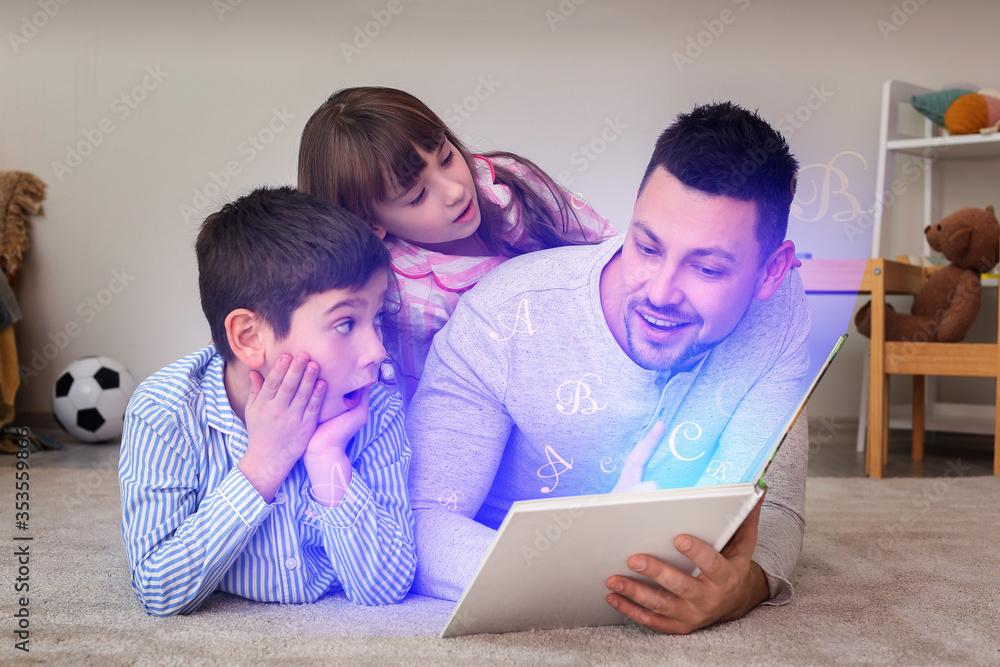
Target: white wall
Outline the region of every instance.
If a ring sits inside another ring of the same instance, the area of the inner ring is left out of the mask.
[[[0,99],[0,169],[30,171],[50,184],[44,216],[34,218],[32,247],[22,274],[21,301],[26,318],[18,331],[22,364],[36,367],[18,396],[21,410],[47,410],[52,382],[61,368],[80,355],[98,353],[119,358],[139,379],[207,342],[209,335],[198,301],[193,242],[201,218],[222,202],[261,184],[294,184],[299,133],[306,119],[331,92],[346,85],[379,84],[406,88],[456,124],[454,129],[476,149],[507,149],[531,157],[623,228],[638,181],[656,136],[676,114],[703,102],[729,98],[759,111],[784,131],[805,168],[789,236],[814,257],[866,257],[871,236],[849,237],[845,226],[873,201],[881,83],[894,77],[936,87],[959,80],[999,87],[995,26],[1000,24],[1000,3],[922,0],[807,3],[782,0],[687,2],[572,0],[493,2],[262,0],[188,0],[170,3],[34,0],[9,0],[0,5],[2,92]],[[856,335],[812,403],[812,414],[855,416],[864,341]],[[845,329],[854,298],[812,300],[823,337]],[[348,57],[343,50],[367,27],[374,34],[376,17],[392,19]],[[599,137],[609,121],[621,130],[603,147]],[[579,148],[592,142],[603,152],[590,161]],[[80,162],[66,154],[82,144]]]

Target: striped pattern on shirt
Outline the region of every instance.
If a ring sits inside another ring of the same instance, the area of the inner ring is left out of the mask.
[[[122,531],[136,595],[149,614],[162,616],[195,611],[210,593],[218,589],[255,600],[285,603],[311,603],[327,593],[342,590],[355,603],[370,605],[397,603],[409,590],[415,570],[412,518],[406,484],[410,450],[404,431],[401,401],[377,384],[371,391],[368,422],[353,439],[347,450],[354,470],[347,494],[338,508],[324,508],[309,497],[310,482],[301,460],[293,468],[271,504],[266,504],[236,466],[247,447],[247,429],[229,405],[223,379],[224,361],[211,344],[156,373],[139,386],[127,407],[119,468],[123,515]]]

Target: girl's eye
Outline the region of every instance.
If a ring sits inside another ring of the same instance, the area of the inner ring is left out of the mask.
[[[377,328],[382,326],[384,316],[384,312],[380,312],[375,315],[373,321],[373,325]]]
[[[423,200],[426,190],[422,189],[418,195],[414,199],[409,202],[408,206],[414,206],[418,205]]]
[[[442,166],[448,166],[452,161],[455,154],[455,150],[450,150],[448,154],[442,162]]]
[[[340,333],[345,335],[350,333],[352,331],[354,324],[353,320],[346,320],[335,325],[335,330]]]
[[[642,244],[636,241],[636,247],[638,248],[639,252],[645,255],[655,255],[656,251],[652,248],[648,246]]]

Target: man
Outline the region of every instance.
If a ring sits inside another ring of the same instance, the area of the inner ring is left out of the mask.
[[[519,499],[609,492],[643,479],[667,487],[738,478],[800,397],[807,364],[808,306],[795,267],[794,245],[784,240],[797,165],[782,137],[756,115],[729,103],[699,107],[680,117],[660,136],[641,184],[627,234],[596,246],[553,249],[510,260],[490,274],[460,302],[451,320],[435,339],[424,375],[406,420],[413,453],[410,482],[418,557],[415,592],[456,600],[474,572],[511,503]],[[802,543],[806,438],[803,418],[768,472],[769,494],[721,553],[695,539],[680,535],[674,543],[703,573],[695,579],[650,556],[634,555],[627,565],[660,583],[660,590],[622,576],[608,578],[608,603],[630,618],[662,632],[688,632],[717,621],[738,618],[765,599],[776,605],[791,599],[790,575]]]

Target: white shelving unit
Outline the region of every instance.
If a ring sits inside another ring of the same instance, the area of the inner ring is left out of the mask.
[[[921,156],[926,149],[935,149],[947,159],[957,159],[991,157],[1000,155],[1000,132],[990,134],[939,136],[927,138],[898,139],[887,142],[887,150]]]
[[[916,114],[910,102],[911,96],[934,91],[928,88],[890,79],[883,87],[879,158],[877,171],[876,200],[874,215],[872,257],[883,257],[885,245],[883,223],[884,203],[893,188],[897,159],[901,153],[923,158],[923,218],[919,227],[914,226],[913,234],[922,234],[923,229],[941,218],[939,171],[934,168],[939,161],[1000,157],[1000,133],[950,136],[944,134],[928,119],[922,119],[917,125],[922,127],[922,132],[915,136],[900,129],[901,116]],[[994,406],[935,402],[936,388],[933,377],[927,377],[926,430],[968,433],[993,433],[995,424]],[[891,406],[889,428],[912,429],[912,406]],[[867,411],[867,383],[868,371],[866,366],[863,378],[864,385],[858,443],[859,452],[863,450]],[[996,278],[982,281],[985,287],[997,287]],[[924,253],[931,251],[924,240]]]

